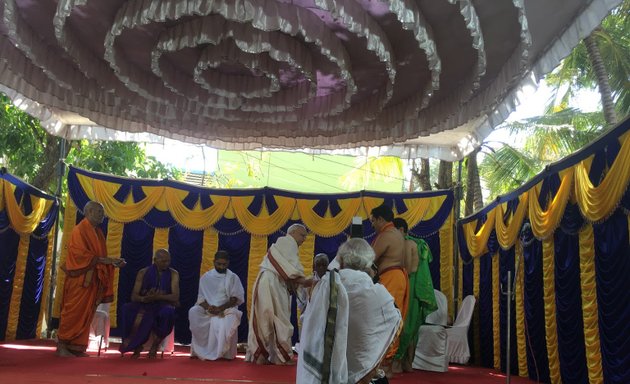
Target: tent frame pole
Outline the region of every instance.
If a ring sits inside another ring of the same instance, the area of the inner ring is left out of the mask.
[[[58,240],[60,228],[61,202],[62,185],[65,174],[65,153],[67,142],[65,138],[61,136],[60,141],[60,147],[59,160],[57,164],[57,168],[58,174],[55,195],[59,208],[54,229],[53,247],[51,269],[51,278],[48,296],[47,323],[46,337],[51,338],[53,329],[52,324],[53,315],[52,314],[54,302],[54,294],[56,286],[58,249]]]

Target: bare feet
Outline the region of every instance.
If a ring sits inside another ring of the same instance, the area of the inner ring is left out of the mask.
[[[391,371],[394,373],[401,373],[403,372],[402,365],[400,360],[394,360],[391,365]]]
[[[143,349],[143,347],[142,346],[138,346],[134,351],[131,357],[133,359],[137,359],[139,358],[141,353]]]
[[[292,365],[296,365],[296,361],[294,360],[289,360],[285,362],[281,365],[291,366]]]
[[[56,353],[57,356],[64,357],[76,357],[76,355],[69,351],[65,345],[61,343],[58,343]]]
[[[155,359],[157,356],[157,346],[152,346],[147,356],[150,359]]]
[[[269,365],[271,364],[265,357],[261,355],[261,357],[260,355],[256,361],[256,364],[259,365]]]

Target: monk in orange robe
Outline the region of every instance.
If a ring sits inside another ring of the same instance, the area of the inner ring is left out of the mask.
[[[113,302],[113,279],[115,267],[121,267],[125,265],[124,259],[107,257],[105,236],[99,226],[104,220],[104,210],[102,205],[91,200],[84,207],[84,218],[72,231],[68,247],[68,253],[65,264],[60,267],[66,274],[61,308],[60,323],[58,334],[57,355],[64,357],[79,357],[88,356],[85,352],[89,341],[89,329],[99,303]]]
[[[388,206],[383,204],[371,210],[370,220],[377,233],[377,235],[372,244],[376,256],[375,263],[378,268],[379,281],[388,291],[394,299],[396,307],[400,310],[403,320],[405,319],[408,307],[409,287],[409,282],[407,273],[405,269],[405,240],[402,234],[395,227],[393,223],[393,214],[392,209]],[[399,337],[397,336],[389,349],[381,366],[389,377],[393,374],[391,367],[392,359],[396,353],[399,343]]]

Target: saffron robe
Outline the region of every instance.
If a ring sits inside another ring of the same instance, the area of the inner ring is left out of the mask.
[[[107,257],[105,236],[100,228],[93,226],[85,217],[80,223],[73,228],[68,246],[68,252],[65,262],[61,267],[66,275],[63,290],[60,319],[60,324],[57,335],[59,341],[65,343],[69,350],[84,352],[89,342],[89,331],[96,309],[99,304],[113,301],[113,283],[114,269],[113,265],[97,264],[98,257]]]

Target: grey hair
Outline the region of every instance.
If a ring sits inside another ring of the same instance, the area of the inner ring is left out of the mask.
[[[374,251],[368,242],[361,238],[351,238],[341,245],[338,250],[337,257],[339,257],[342,264],[343,264],[343,268],[358,270],[363,270],[371,266],[374,261],[375,257]]]
[[[303,224],[295,223],[288,227],[287,231],[287,235],[291,234],[292,233],[298,229],[303,229],[308,232]]]

